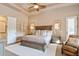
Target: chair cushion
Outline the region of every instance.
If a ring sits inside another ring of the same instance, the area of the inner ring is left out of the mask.
[[[75,48],[78,48],[79,46],[77,43],[71,42],[69,42],[66,44]]]
[[[79,44],[79,38],[69,38],[69,40],[66,44],[76,48],[78,48]]]

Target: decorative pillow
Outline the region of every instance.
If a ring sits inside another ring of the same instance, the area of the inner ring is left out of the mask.
[[[35,33],[35,35],[40,35],[40,30],[36,30]]]
[[[47,46],[50,42],[52,37],[52,31],[47,31],[47,35],[46,35],[45,39]]]

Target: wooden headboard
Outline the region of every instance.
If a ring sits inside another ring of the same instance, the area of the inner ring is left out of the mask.
[[[49,26],[35,26],[35,30],[52,30],[52,25],[47,25]]]

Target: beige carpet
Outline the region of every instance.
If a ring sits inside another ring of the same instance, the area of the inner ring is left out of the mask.
[[[58,45],[56,51],[56,56],[62,56],[61,49],[61,45]],[[4,52],[5,56],[16,56],[16,55],[10,52],[5,50],[5,54]],[[6,42],[8,42],[4,39],[5,40],[2,40],[4,44],[4,47],[8,45],[7,44]]]
[[[56,56],[62,56],[61,51],[61,45],[58,45],[56,51]],[[6,50],[5,51],[5,56],[16,56],[16,55]]]

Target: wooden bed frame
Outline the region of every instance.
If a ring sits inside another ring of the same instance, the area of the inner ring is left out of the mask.
[[[35,30],[52,30],[52,25],[48,25],[46,26],[35,26]]]

